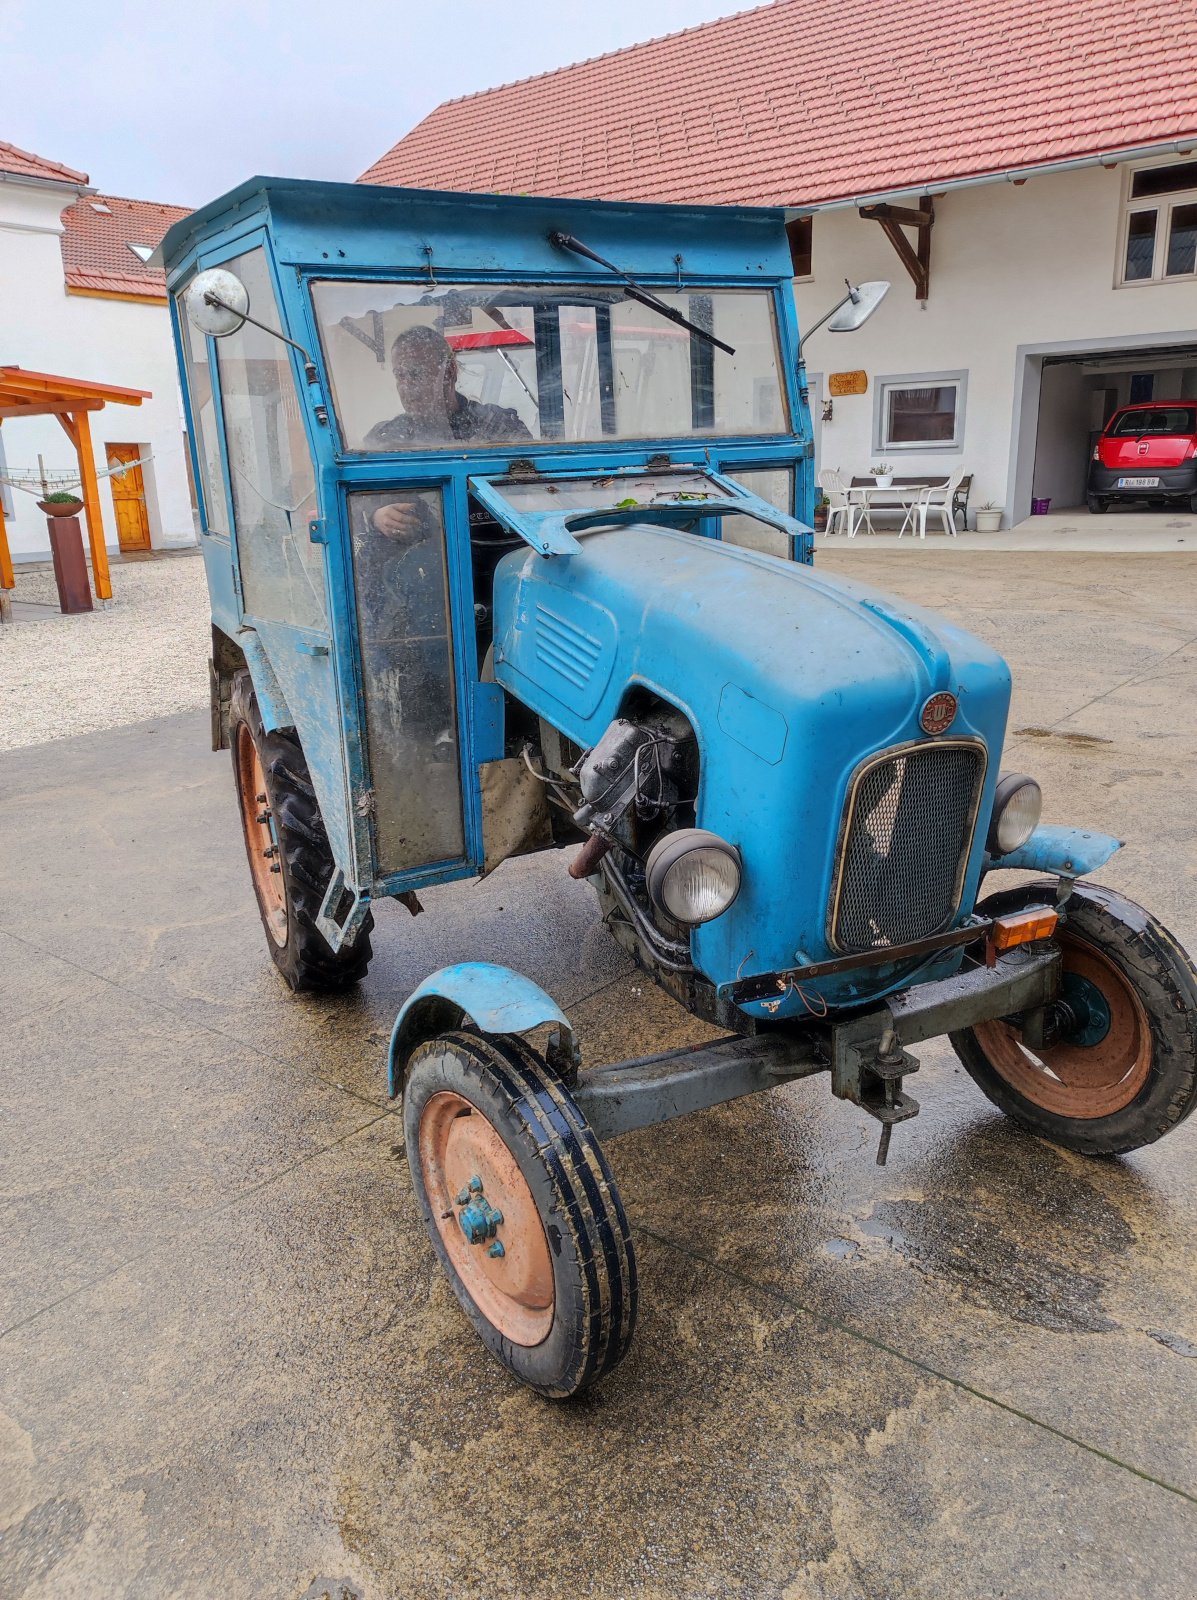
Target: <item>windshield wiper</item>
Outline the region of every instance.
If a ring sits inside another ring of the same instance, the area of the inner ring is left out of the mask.
[[[670,321],[686,329],[729,355],[735,355],[735,349],[687,318],[639,284],[618,266],[606,259],[569,234],[559,231],[549,233],[549,242],[554,246],[587,258],[615,273],[625,284],[630,298],[651,308]]]

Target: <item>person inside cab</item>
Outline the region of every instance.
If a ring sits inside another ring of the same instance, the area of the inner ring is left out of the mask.
[[[391,367],[403,411],[391,419],[377,423],[368,433],[363,445],[370,451],[383,451],[418,444],[434,445],[457,442],[505,441],[531,439],[531,433],[514,409],[472,400],[457,389],[458,368],[455,354],[442,334],[427,324],[418,324],[400,333],[391,345]],[[371,517],[372,528],[390,538],[401,540],[418,536],[424,529],[427,509],[413,497],[381,506]]]

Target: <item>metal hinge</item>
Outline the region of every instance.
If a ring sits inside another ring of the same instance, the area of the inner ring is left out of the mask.
[[[327,544],[327,525],[324,519],[315,518],[308,521],[308,529],[310,541],[319,544]]]

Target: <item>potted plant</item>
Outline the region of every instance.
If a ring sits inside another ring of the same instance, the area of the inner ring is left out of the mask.
[[[869,475],[874,477],[877,488],[882,489],[889,488],[893,481],[893,469],[891,464],[882,462],[869,468]]]
[[[76,517],[83,509],[84,503],[75,494],[65,491],[56,491],[45,495],[43,499],[37,502],[39,508],[48,516],[52,518]]]
[[[1001,506],[991,501],[987,501],[980,506],[975,514],[975,523],[976,531],[982,533],[990,533],[999,531],[1001,525],[1003,510]]]
[[[830,503],[828,497],[821,492],[814,506],[813,517],[813,527],[815,532],[822,532],[826,530]]]

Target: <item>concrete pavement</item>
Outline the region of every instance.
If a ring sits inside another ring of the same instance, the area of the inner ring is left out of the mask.
[[[638,976],[599,924],[591,895],[552,853],[425,894],[426,916],[380,906],[373,967],[359,993],[339,1001],[291,997],[264,952],[239,839],[228,757],[206,751],[206,715],[188,713],[7,753],[0,760],[0,1006],[5,1084],[0,1146],[0,1593],[15,1600],[237,1596],[346,1600],[567,1595],[871,1600],[1108,1595],[1189,1600],[1197,1554],[1197,1119],[1125,1161],[1088,1162],[1017,1132],[972,1087],[945,1042],[921,1048],[920,1117],[897,1130],[888,1168],[873,1166],[876,1126],[814,1079],[613,1143],[609,1153],[631,1217],[641,1270],[641,1320],[631,1357],[581,1403],[555,1407],[515,1387],[467,1329],[419,1225],[382,1067],[394,1010],[427,971],[457,958],[504,959],[538,977],[568,1009],[592,1063],[681,1044],[704,1032]],[[1006,651],[1017,690],[1006,761],[1041,778],[1048,820],[1088,823],[1129,840],[1100,877],[1147,905],[1196,951],[1197,556],[983,555],[938,562],[859,548],[820,563],[936,606]]]
[[[1010,528],[986,535],[969,529],[954,538],[944,533],[936,521],[929,521],[925,540],[899,536],[892,512],[873,535],[860,531],[851,539],[842,534],[817,536],[817,549],[840,550],[915,548],[972,553],[980,551],[1130,553],[1192,553],[1197,550],[1197,514],[1186,508],[1121,508],[1102,515],[1091,515],[1084,505],[1029,517]]]

